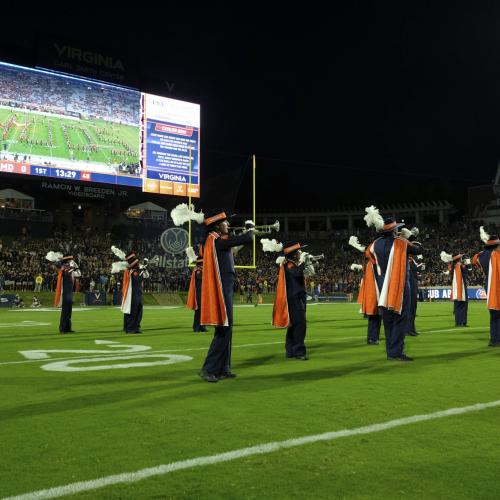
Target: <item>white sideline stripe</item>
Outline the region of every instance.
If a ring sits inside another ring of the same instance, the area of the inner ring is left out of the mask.
[[[286,449],[323,441],[331,441],[340,438],[383,431],[397,427],[440,418],[480,411],[500,406],[500,400],[484,403],[479,403],[469,406],[448,409],[432,413],[412,416],[371,425],[307,436],[281,441],[272,442],[213,455],[178,461],[153,467],[141,469],[134,472],[112,475],[92,480],[76,482],[61,486],[4,498],[3,500],[31,500],[53,498],[97,489],[116,484],[136,482],[148,478],[167,474],[172,472],[206,465],[210,465],[256,455],[271,453],[282,449]]]

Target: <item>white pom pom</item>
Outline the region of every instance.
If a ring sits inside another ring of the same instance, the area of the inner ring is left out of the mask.
[[[365,214],[364,219],[368,227],[375,227],[377,231],[382,230],[384,226],[384,221],[379,211],[374,205],[365,208],[366,216]]]
[[[401,228],[400,235],[405,239],[409,239],[410,236],[412,236],[412,232],[409,229],[405,228]]]
[[[303,252],[300,254],[299,263],[301,263],[301,264],[309,260],[310,254],[306,252]]]
[[[485,243],[490,239],[490,235],[484,230],[484,226],[481,226],[480,229],[480,236],[481,240]]]
[[[111,273],[114,274],[124,271],[128,267],[128,263],[125,261],[118,261],[120,262],[116,262],[112,263]]]
[[[276,259],[276,264],[281,265],[284,263],[285,259],[285,257],[283,256],[281,256]]]
[[[185,251],[188,258],[190,264],[194,262],[196,259],[197,258],[196,253],[195,253],[193,248],[191,247],[187,247]]]
[[[283,248],[283,244],[276,241],[278,240],[274,239],[261,239],[260,241],[262,245],[262,248],[264,252],[278,252],[282,250]]]
[[[64,255],[60,252],[57,252],[49,251],[46,256],[46,260],[53,262],[61,261],[63,256]]]
[[[419,235],[419,229],[417,227],[413,227],[411,230],[411,234],[416,237]]]
[[[193,203],[189,206],[185,203],[180,204],[173,209],[170,214],[173,221],[176,226],[179,226],[191,220],[192,220],[200,224],[204,222],[204,216],[203,212],[195,212]]]
[[[448,270],[446,271],[444,271],[443,274],[445,275],[449,275],[450,273],[450,271]]]
[[[354,263],[349,267],[354,271],[361,271],[363,268],[363,266],[359,264]]]
[[[126,256],[125,252],[115,246],[112,246],[111,249],[114,254],[119,258],[122,260],[125,260]]]
[[[418,256],[417,254],[417,259],[422,260],[423,260],[423,256],[424,255],[420,254]]]
[[[453,258],[454,257],[450,254],[445,253],[447,252],[442,251],[440,254],[440,257],[443,262],[447,263],[452,262]]]
[[[364,252],[366,248],[366,247],[360,244],[358,237],[353,235],[354,236],[350,236],[349,241],[349,245],[355,248],[361,252]]]

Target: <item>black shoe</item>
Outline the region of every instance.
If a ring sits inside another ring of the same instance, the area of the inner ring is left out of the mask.
[[[237,377],[238,376],[234,373],[230,372],[225,372],[218,376],[219,381],[220,380],[228,378],[233,378],[233,379]]]
[[[387,360],[396,361],[402,361],[406,362],[413,361],[413,358],[410,357],[405,354],[400,355],[402,356],[392,357],[387,356]]]
[[[417,333],[412,331],[413,332],[408,332],[404,335],[409,336],[415,336],[419,335]]]
[[[131,333],[134,333],[138,334],[143,333],[141,329],[136,329],[138,330],[135,330]]]
[[[218,377],[203,370],[202,369],[199,373],[199,376],[204,380],[208,382],[214,383],[219,381]]]
[[[379,341],[375,340],[368,340],[367,343],[369,345],[379,345]]]
[[[204,333],[209,331],[204,327],[202,327],[199,331]]]
[[[500,342],[493,343],[495,342],[491,342],[487,345],[491,347],[500,347]]]
[[[294,359],[299,360],[307,360],[309,359],[307,355],[302,355],[300,356],[295,356]]]

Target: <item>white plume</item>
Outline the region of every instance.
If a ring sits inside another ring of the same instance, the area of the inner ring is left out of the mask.
[[[416,237],[419,235],[419,229],[416,227],[414,227],[410,230],[412,235]]]
[[[484,230],[484,226],[481,226],[480,229],[480,236],[481,240],[485,243],[490,239],[490,235]]]
[[[180,204],[173,209],[170,214],[173,221],[176,226],[179,226],[191,220],[195,221],[199,224],[203,223],[204,219],[204,215],[203,212],[195,212],[193,203],[189,206],[185,203],[182,204]]]
[[[125,260],[126,256],[125,252],[115,246],[112,246],[111,249],[114,254],[119,258],[122,260]]]
[[[350,236],[349,241],[349,245],[350,245],[355,248],[361,252],[364,252],[366,248],[366,246],[361,245],[359,241],[358,237],[353,235],[354,236]]]
[[[453,256],[452,255],[447,253],[443,251],[440,253],[440,257],[443,262],[447,263],[452,262],[453,258]]]
[[[283,248],[283,244],[276,241],[278,240],[274,239],[261,239],[260,241],[262,245],[262,248],[264,252],[278,252],[282,250]]]
[[[128,263],[125,261],[120,261],[112,263],[111,273],[114,274],[118,273],[125,270],[128,267]]]
[[[400,234],[403,238],[408,240],[412,234],[412,233],[409,229],[402,227],[404,228],[401,228]]]
[[[377,231],[383,230],[384,225],[384,221],[379,211],[374,205],[365,208],[366,216],[365,214],[364,219],[368,227],[375,227]]]
[[[46,256],[45,259],[51,262],[56,262],[62,260],[63,255],[61,252],[57,252],[49,251]]]
[[[307,261],[310,254],[306,252],[303,252],[300,254],[299,263],[303,263]]]
[[[447,271],[443,271],[444,276],[445,275],[449,275],[450,273],[450,272],[448,269]]]
[[[185,251],[188,258],[190,264],[191,264],[195,261],[197,257],[193,247],[189,246],[190,247],[187,247]]]
[[[281,256],[276,259],[276,264],[281,265],[284,263],[285,259],[285,257],[283,256]]]
[[[417,254],[417,259],[422,260],[423,260],[423,256],[424,255],[420,254],[418,256]]]
[[[359,264],[354,263],[349,267],[354,271],[361,271],[363,268],[363,266]]]

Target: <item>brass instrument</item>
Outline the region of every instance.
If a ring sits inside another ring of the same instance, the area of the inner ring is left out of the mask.
[[[320,260],[325,258],[324,254],[316,255],[311,255],[309,254],[308,258],[310,261],[311,262],[316,262]]]
[[[279,232],[280,228],[280,224],[279,221],[275,221],[275,223],[270,225],[266,225],[254,226],[254,230],[256,235],[268,234],[274,231]],[[233,234],[242,234],[248,231],[249,229],[245,227],[235,227],[229,229],[235,233]]]

